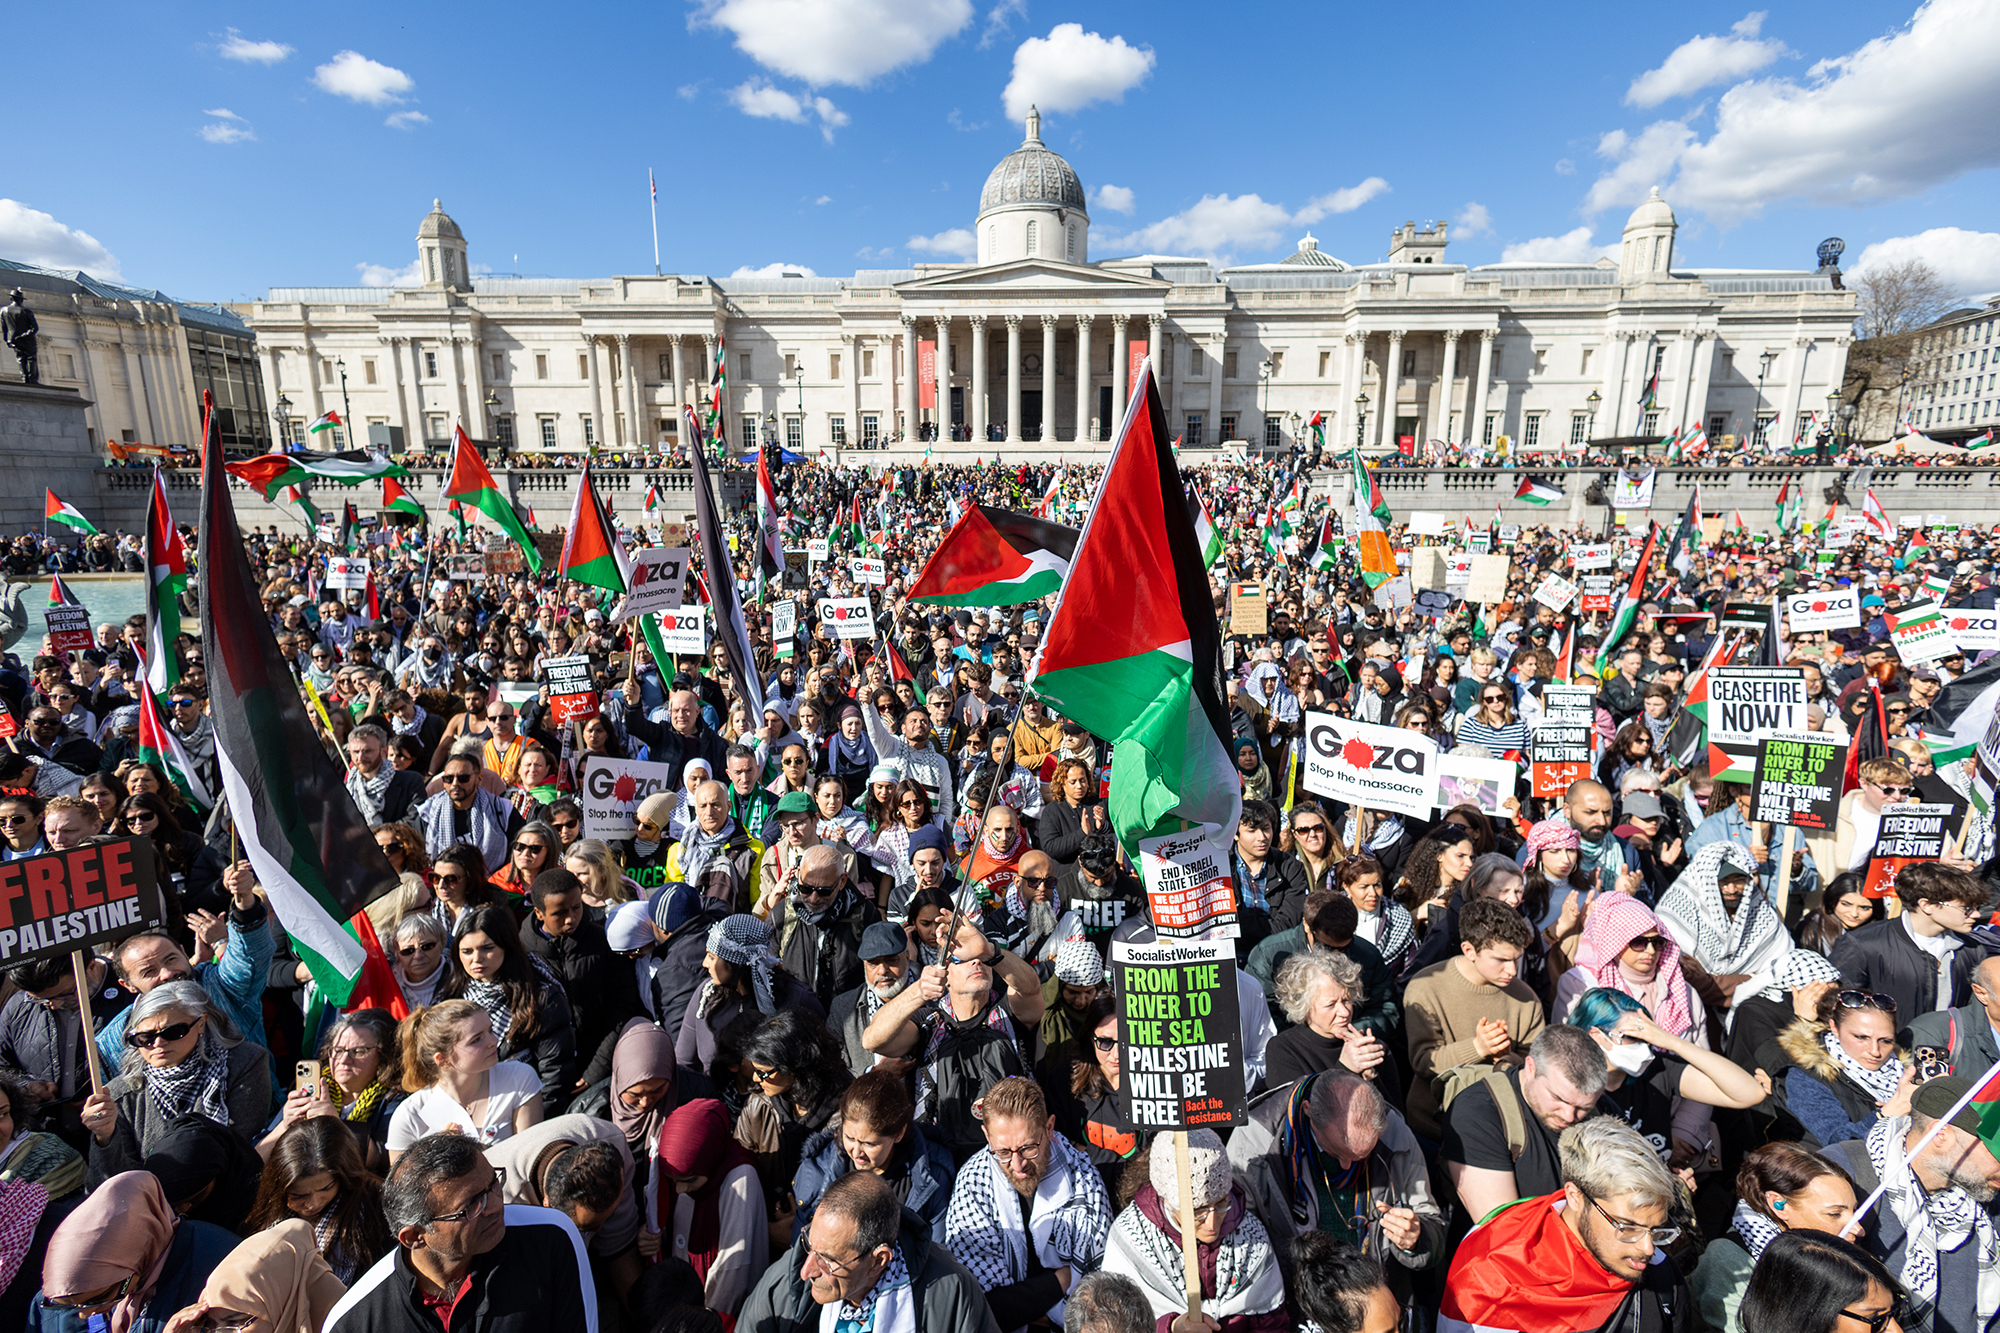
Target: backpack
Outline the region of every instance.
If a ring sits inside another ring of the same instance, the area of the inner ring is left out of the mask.
[[[1472,1087],[1485,1086],[1498,1109],[1511,1160],[1518,1162],[1525,1150],[1527,1142],[1526,1109],[1514,1087],[1503,1071],[1482,1063],[1460,1065],[1447,1071],[1436,1080],[1441,1117],[1459,1094]]]

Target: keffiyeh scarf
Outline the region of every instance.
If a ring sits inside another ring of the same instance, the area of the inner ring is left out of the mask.
[[[1783,1232],[1783,1228],[1769,1218],[1755,1211],[1745,1202],[1739,1199],[1736,1204],[1733,1216],[1733,1227],[1743,1241],[1745,1248],[1753,1262],[1759,1258],[1767,1245]]]
[[[712,834],[703,831],[698,822],[691,825],[681,843],[681,869],[683,881],[697,886],[713,859],[725,846],[736,831],[736,822],[731,819],[725,821],[721,828]]]
[[[232,1124],[226,1099],[228,1078],[228,1052],[211,1025],[206,1025],[195,1047],[180,1064],[169,1068],[146,1068],[143,1081],[150,1097],[164,1119],[170,1121],[194,1114],[224,1126]]]
[[[2000,1255],[1992,1215],[1956,1185],[1928,1195],[1908,1165],[1903,1146],[1912,1122],[1904,1117],[1882,1117],[1864,1141],[1871,1162],[1884,1185],[1883,1205],[1891,1209],[1906,1231],[1900,1277],[1912,1304],[1910,1326],[1928,1325],[1937,1297],[1937,1253],[1954,1251],[1968,1242],[1976,1244],[1979,1273],[1976,1306],[1979,1327],[1985,1327],[2000,1311]]]
[[[1822,954],[1810,949],[1796,948],[1781,956],[1772,969],[1773,984],[1761,992],[1764,998],[1772,1000],[1783,1000],[1793,991],[1818,982],[1841,980],[1841,974]]]
[[[395,735],[416,735],[420,733],[429,715],[421,705],[412,703],[413,715],[408,721],[397,715],[390,715],[388,719]]]
[[[386,791],[395,771],[389,763],[383,762],[373,778],[366,777],[358,768],[350,769],[346,785],[360,809],[366,823],[371,825],[380,822],[382,804]]]
[[[1044,1267],[1086,1273],[1100,1268],[1112,1214],[1100,1175],[1092,1163],[1059,1132],[1049,1138],[1050,1161],[1024,1215],[1023,1200],[989,1150],[981,1149],[959,1174],[946,1214],[946,1246],[988,1292],[1025,1279],[1029,1246]],[[1064,1314],[1060,1300],[1047,1313],[1060,1326]]]
[[[1217,1243],[1200,1247],[1213,1253],[1213,1286],[1204,1272],[1201,1301],[1202,1314],[1220,1321],[1274,1311],[1285,1301],[1284,1283],[1267,1229],[1249,1210],[1241,1186],[1234,1186],[1225,1204],[1229,1214]],[[1116,1219],[1108,1242],[1103,1271],[1134,1277],[1146,1295],[1156,1317],[1186,1310],[1181,1236],[1149,1184]]]
[[[749,968],[752,976],[752,992],[758,1011],[767,1015],[775,1012],[774,973],[778,960],[772,948],[769,925],[747,914],[737,914],[716,923],[709,930],[706,942],[707,951],[733,966]],[[725,998],[722,989],[711,979],[705,981],[697,1014],[705,1018]]]
[[[464,840],[453,837],[454,815],[449,792],[440,792],[426,799],[419,808],[428,858],[434,861],[458,841],[467,841],[478,847],[488,871],[492,871],[506,862],[509,847],[507,828],[514,808],[502,797],[475,786],[471,805],[467,808],[468,832]]]
[[[1903,1077],[1904,1063],[1900,1058],[1892,1057],[1884,1062],[1879,1069],[1870,1070],[1851,1057],[1840,1044],[1837,1035],[1829,1031],[1821,1034],[1821,1045],[1841,1067],[1845,1075],[1877,1101],[1885,1103],[1892,1100]]]
[[[881,1276],[858,1304],[842,1300],[821,1306],[819,1333],[915,1333],[917,1325],[914,1291],[901,1246],[892,1249],[892,1257]]]
[[[1692,927],[1696,935],[1695,960],[1713,975],[1746,970],[1733,964],[1758,957],[1784,928],[1771,904],[1756,888],[1757,870],[1748,850],[1732,842],[1715,842],[1699,849],[1658,904],[1658,915]],[[1723,905],[1719,883],[1725,869],[1751,877],[1751,886],[1739,902],[1733,918]]]
[[[511,1005],[504,986],[497,983],[474,979],[466,983],[462,997],[475,1003],[489,1016],[497,1043],[504,1049],[512,1022]]]

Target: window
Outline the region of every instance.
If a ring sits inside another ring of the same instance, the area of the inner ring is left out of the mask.
[[[1486,413],[1484,421],[1482,439],[1482,446],[1489,448],[1493,447],[1498,430],[1500,414],[1496,413]]]
[[[740,383],[747,384],[752,380],[752,358],[750,352],[740,352],[739,357],[738,375]]]
[[[1712,443],[1718,443],[1727,428],[1727,418],[1725,414],[1712,414],[1708,423],[1707,433]]]
[[[794,378],[797,366],[796,353],[784,353],[783,358],[783,377],[787,382]]]
[[[997,246],[997,225],[989,224],[987,240],[987,248],[989,261],[993,258],[993,253]]]
[[[864,443],[871,447],[880,439],[880,420],[877,414],[862,414],[861,421],[862,438]]]
[[[742,436],[739,442],[741,447],[748,448],[758,445],[763,440],[759,425],[759,418],[754,414],[745,414],[742,418]]]
[[[438,365],[436,352],[427,350],[423,353],[426,378],[436,378],[438,374]]]
[[[1591,347],[1583,347],[1580,356],[1579,375],[1588,375],[1593,354],[1595,349]]]
[[[804,417],[794,414],[787,415],[784,422],[786,447],[796,452],[803,449]]]
[[[539,381],[549,379],[548,358],[546,353],[536,353],[535,357],[536,377]]]
[[[1754,437],[1754,444],[1758,447],[1765,446],[1768,428],[1775,422],[1777,414],[1769,412],[1760,412],[1756,415]]]
[[[663,383],[673,383],[672,354],[668,352],[658,353],[657,359],[659,380]]]
[[[1588,441],[1590,432],[1590,418],[1588,413],[1572,413],[1569,443],[1573,448],[1581,449]]]
[[[541,447],[545,450],[554,451],[558,446],[557,418],[551,416],[541,416],[539,420]]]
[[[75,378],[73,358],[68,354],[60,354],[59,359],[59,377],[66,379]]]
[[[1198,377],[1203,373],[1204,355],[1200,345],[1190,345],[1188,352],[1188,362],[1190,377]]]
[[[1658,435],[1661,413],[1657,411],[1648,411],[1643,414],[1641,433],[1645,435]]]
[[[1077,256],[1077,236],[1078,228],[1072,224],[1067,227],[1066,250],[1066,258],[1073,263]]]
[[[1204,424],[1203,414],[1190,413],[1185,415],[1185,434],[1186,444],[1190,446],[1201,446],[1204,442],[1203,434]]]
[[[1281,378],[1283,373],[1284,355],[1284,350],[1272,350],[1269,355],[1271,366],[1271,379]]]
[[[496,418],[496,438],[502,447],[511,450],[515,444],[514,417],[510,414],[502,414]]]
[[[828,359],[829,369],[829,379],[835,381],[841,380],[842,372],[842,355],[838,352],[831,352]]]
[[[495,352],[491,354],[492,378],[496,380],[503,379],[505,375],[505,358],[503,353]]]
[[[331,360],[324,358],[320,358],[320,384],[329,386],[335,382],[335,373]]]
[[[1281,418],[1277,415],[1267,413],[1264,423],[1264,445],[1268,448],[1277,448],[1283,444],[1280,423]]]
[[[1723,351],[1722,356],[1722,370],[1724,379],[1730,377],[1734,372],[1733,362],[1735,357],[1733,351]]]
[[[847,440],[845,420],[844,415],[831,415],[829,419],[829,440],[837,448],[846,446]]]
[[[1524,449],[1535,447],[1538,443],[1543,413],[1531,413],[1526,415],[1523,422],[1522,443]]]
[[[328,430],[331,437],[332,449],[337,452],[345,449],[347,445],[344,428],[335,425]]]
[[[1026,226],[1026,250],[1028,255],[1032,256],[1037,253],[1038,243],[1038,223],[1031,219]]]
[[[426,415],[426,439],[436,441],[442,441],[450,438],[447,432],[447,421],[445,415],[440,413]]]
[[[585,353],[579,353],[577,361],[578,365],[578,379],[583,380],[588,380],[591,374],[589,356]]]
[[[1226,443],[1235,438],[1237,417],[1233,414],[1222,414],[1219,419],[1219,442]]]
[[[1323,379],[1327,378],[1330,370],[1331,352],[1322,350],[1318,354],[1318,378]]]
[[[1238,377],[1237,350],[1229,349],[1224,352],[1223,363],[1223,379],[1233,379]]]
[[[1402,360],[1400,375],[1404,377],[1414,377],[1416,373],[1417,355],[1413,348],[1402,352]]]
[[[1544,347],[1533,349],[1530,375],[1538,375],[1546,373],[1548,348]]]
[[[865,347],[860,350],[860,373],[863,378],[872,378],[875,374],[875,353],[873,348]]]
[[[370,385],[377,384],[377,369],[375,359],[370,359],[364,359],[363,364],[364,383]]]
[[[597,441],[594,418],[588,414],[581,414],[583,434],[586,451],[592,450],[596,447]]]

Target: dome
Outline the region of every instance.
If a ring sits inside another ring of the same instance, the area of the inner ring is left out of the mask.
[[[440,200],[434,199],[433,210],[422,220],[417,239],[447,238],[463,241],[463,235],[456,223],[447,215],[443,213]]]
[[[1660,226],[1673,227],[1677,225],[1674,213],[1665,200],[1661,197],[1659,187],[1653,186],[1648,198],[1635,209],[1625,225],[1625,229]]]
[[[1085,194],[1077,175],[1065,159],[1041,143],[1039,111],[1032,107],[1027,118],[1027,133],[1022,146],[1005,157],[992,171],[981,193],[980,214],[1016,205],[1047,204],[1087,214]]]
[[[1298,251],[1279,262],[1283,265],[1292,266],[1321,267],[1339,271],[1348,271],[1350,266],[1334,257],[1319,250],[1316,238],[1307,233],[1298,243]]]

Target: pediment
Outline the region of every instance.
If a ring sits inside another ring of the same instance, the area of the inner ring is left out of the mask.
[[[899,284],[895,290],[905,296],[1069,294],[1074,295],[1145,294],[1164,293],[1173,285],[1163,279],[1044,259],[1023,259],[1003,263],[946,271]]]

